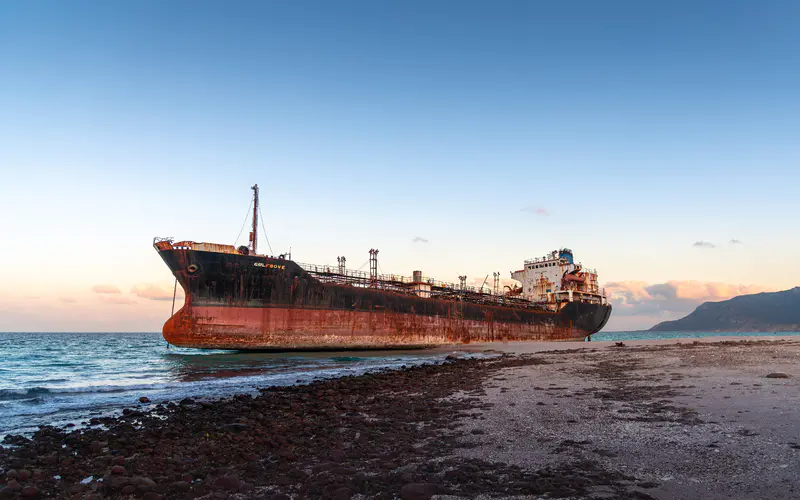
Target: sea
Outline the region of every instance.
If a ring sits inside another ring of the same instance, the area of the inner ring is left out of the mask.
[[[197,399],[217,398],[243,393],[256,393],[258,388],[308,383],[320,379],[361,374],[373,371],[442,362],[447,355],[460,352],[457,347],[431,350],[274,353],[185,349],[167,345],[160,333],[0,333],[0,441],[9,434],[30,434],[45,425],[63,426],[69,424],[82,425],[93,417],[119,414],[126,407],[142,406],[138,398],[146,397],[154,404],[191,397]],[[687,332],[603,332],[594,336],[594,340],[623,340],[685,338]],[[702,333],[691,333],[690,337],[770,335],[763,333]],[[800,335],[782,332],[774,335]]]

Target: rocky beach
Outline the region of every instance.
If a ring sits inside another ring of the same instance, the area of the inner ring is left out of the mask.
[[[443,363],[261,390],[259,395],[243,394],[221,400],[135,401],[118,417],[96,417],[81,426],[62,428],[44,427],[31,436],[7,436],[0,449],[0,498],[281,498],[400,498],[404,499],[498,497],[677,499],[682,498],[790,498],[800,495],[799,341],[793,340],[712,340],[702,341],[643,342],[542,345],[507,344],[490,359],[448,359]]]

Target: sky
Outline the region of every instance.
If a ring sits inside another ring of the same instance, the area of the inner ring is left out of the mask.
[[[415,268],[445,282],[465,273],[473,283],[498,270],[506,278],[526,260],[566,245],[585,266],[596,269],[616,308],[607,330],[641,329],[687,314],[703,301],[800,285],[800,195],[800,3],[792,1],[503,1],[163,2],[0,2],[0,331],[158,331],[172,311],[173,277],[151,246],[154,236],[233,244],[245,218],[254,182],[259,184],[269,246],[302,262],[325,264],[344,254],[353,268],[367,261],[369,248],[378,248],[382,271],[410,275]]]

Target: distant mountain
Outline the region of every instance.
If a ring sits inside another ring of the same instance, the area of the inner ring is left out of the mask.
[[[738,296],[728,300],[719,302],[706,302],[696,308],[694,312],[678,320],[661,322],[653,327],[649,331],[750,331],[754,332],[765,331],[800,331],[800,286],[786,291]]]

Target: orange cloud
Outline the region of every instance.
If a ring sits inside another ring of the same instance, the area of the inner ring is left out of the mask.
[[[138,284],[131,289],[131,293],[136,295],[139,297],[152,300],[171,300],[173,297],[173,292],[165,290],[153,284]]]
[[[704,302],[726,300],[736,296],[757,293],[774,290],[767,287],[756,285],[743,285],[714,282],[682,281],[669,281],[665,283],[654,284],[638,281],[626,281],[606,284],[605,288],[610,300],[615,307],[614,313],[619,315],[672,316],[680,317],[693,311],[696,307]]]
[[[95,293],[102,294],[117,294],[121,293],[120,289],[113,285],[102,284],[100,285],[96,285],[91,288]]]

